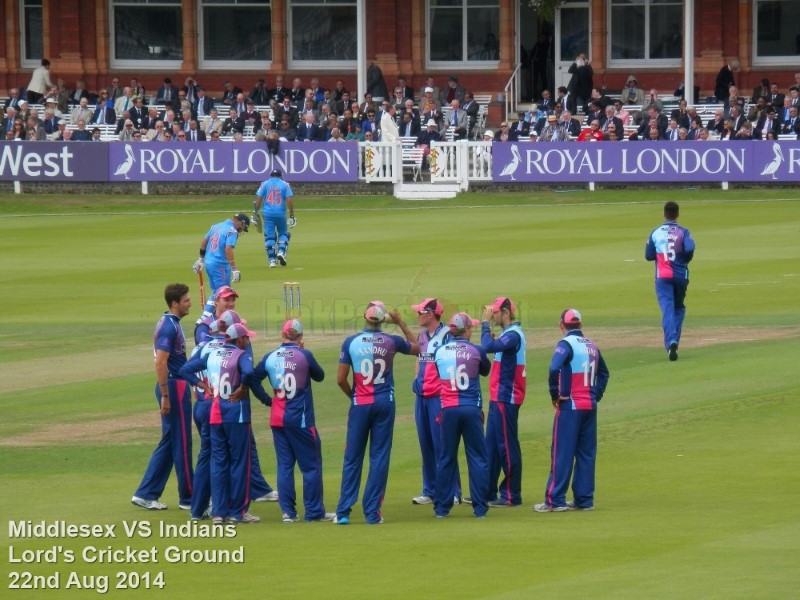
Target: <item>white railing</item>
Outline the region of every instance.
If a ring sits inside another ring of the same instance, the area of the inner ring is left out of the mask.
[[[508,82],[505,87],[505,112],[503,118],[505,119],[507,115],[513,114],[516,110],[516,106],[520,97],[520,74],[522,64],[518,63]]]

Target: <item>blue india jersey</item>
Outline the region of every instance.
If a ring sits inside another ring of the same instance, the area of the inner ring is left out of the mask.
[[[261,184],[257,192],[257,196],[263,199],[263,202],[261,211],[264,218],[272,218],[281,217],[285,219],[287,199],[293,196],[292,190],[289,184],[280,178],[276,177],[272,177]]]
[[[238,239],[238,233],[232,219],[213,225],[205,237],[207,243],[205,261],[213,264],[218,263],[227,264],[227,260],[225,252],[226,246],[235,247]]]

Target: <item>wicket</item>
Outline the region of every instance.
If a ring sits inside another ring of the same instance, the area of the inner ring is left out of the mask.
[[[284,282],[283,286],[283,298],[285,317],[287,319],[294,317],[301,318],[301,299],[300,282]]]

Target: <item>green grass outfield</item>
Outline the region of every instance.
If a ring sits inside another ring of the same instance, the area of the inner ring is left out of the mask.
[[[323,523],[282,525],[277,504],[253,504],[262,524],[239,527],[234,539],[163,538],[159,524],[186,524],[172,477],[162,498],[171,509],[151,514],[129,504],[160,431],[152,390],[152,331],[163,309],[163,285],[180,280],[190,284],[195,305],[183,326],[189,336],[200,308],[192,266],[204,231],[236,210],[250,211],[250,197],[0,196],[0,279],[5,317],[0,325],[0,557],[3,597],[95,597],[97,592],[66,588],[69,576],[110,576],[109,587],[121,582],[116,573],[163,574],[164,589],[110,590],[112,596],[158,598],[426,598],[795,599],[800,588],[800,496],[797,371],[800,360],[800,201],[796,190],[669,190],[463,195],[447,202],[400,202],[390,198],[296,198],[298,222],[286,269],[267,269],[261,236],[252,232],[241,238],[236,259],[242,274],[238,309],[259,332],[254,345],[258,357],[276,345],[283,281],[301,282],[308,345],[326,370],[328,378],[314,388],[318,427],[322,435],[327,509],[337,502],[348,406],[334,382],[339,346],[367,301],[378,298],[407,312],[409,301],[437,295],[449,307],[473,311],[502,293],[517,301],[528,337],[528,398],[520,414],[524,508],[492,510],[486,520],[473,520],[468,506],[455,507],[450,519],[436,521],[430,506],[413,506],[409,499],[420,492],[420,464],[410,387],[414,361],[402,356],[396,361],[397,419],[383,527],[366,527],[358,505],[349,528]],[[547,474],[552,414],[545,379],[561,309],[576,306],[584,316],[586,333],[599,344],[613,376],[600,408],[596,511],[589,513],[536,514],[529,507],[542,499]],[[643,260],[644,243],[666,199],[676,199],[697,242],[680,361],[669,363],[660,342],[660,316],[653,293],[653,266]],[[116,539],[10,538],[9,521],[115,524]],[[169,563],[167,547],[189,550],[234,549],[244,547],[244,564]],[[88,547],[122,549],[156,549],[157,564],[89,563],[81,555]],[[266,409],[256,402],[254,426],[266,478],[274,484],[275,470]],[[60,590],[7,591],[16,571],[60,578]],[[127,537],[123,524],[148,521],[154,533]],[[52,550],[58,562],[46,554],[19,564],[37,550]]]

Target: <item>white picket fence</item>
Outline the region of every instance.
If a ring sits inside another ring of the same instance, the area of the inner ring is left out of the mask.
[[[430,152],[426,158],[431,184],[439,183],[458,184],[462,190],[467,190],[471,181],[491,181],[491,142],[461,140],[450,142],[432,142]],[[359,144],[359,166],[360,180],[367,182],[378,182],[399,183],[404,181],[404,176],[413,181],[415,164],[404,158],[403,145],[386,142],[364,142]]]

